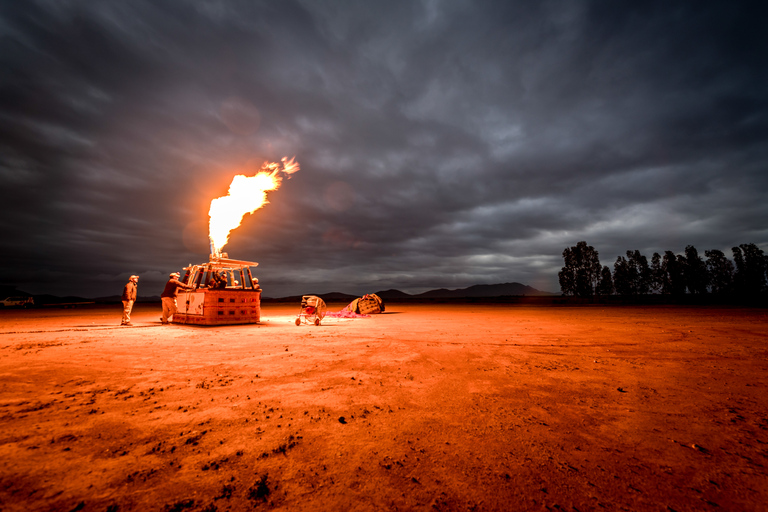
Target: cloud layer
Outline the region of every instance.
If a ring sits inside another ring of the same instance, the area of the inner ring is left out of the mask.
[[[768,37],[762,25],[767,9],[750,2],[645,3],[631,7],[616,2],[310,1],[89,2],[29,0],[0,3],[0,196],[3,206],[0,281],[30,292],[94,297],[119,293],[129,274],[141,274],[140,295],[158,295],[169,271],[208,260],[207,215],[211,200],[225,194],[235,174],[254,174],[264,162],[295,156],[302,169],[269,196],[270,204],[245,219],[224,249],[233,257],[261,262],[257,272],[267,296],[338,291],[361,293],[393,288],[415,293],[433,288],[516,281],[554,292],[563,249],[585,239],[609,266],[628,249],[682,252],[686,245],[726,251],[739,243],[755,243],[768,251],[768,75]]]

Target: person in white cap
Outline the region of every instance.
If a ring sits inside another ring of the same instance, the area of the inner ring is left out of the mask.
[[[125,285],[122,296],[123,310],[121,325],[133,326],[133,325],[130,321],[130,317],[133,306],[137,298],[137,285],[139,277],[138,275],[131,275],[127,284]]]
[[[162,312],[161,323],[165,325],[169,323],[169,318],[175,314],[177,310],[177,303],[176,299],[178,294],[178,289],[192,289],[192,287],[186,285],[178,280],[180,275],[177,271],[169,274],[169,280],[166,284],[161,296],[162,306]]]

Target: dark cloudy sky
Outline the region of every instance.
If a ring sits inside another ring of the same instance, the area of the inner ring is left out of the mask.
[[[563,249],[584,240],[598,249],[602,264],[611,266],[627,250],[682,253],[686,245],[726,251],[743,242],[768,250],[768,16],[763,2],[643,2],[414,0],[148,1],[0,0],[0,250],[0,282],[29,292],[94,297],[119,293],[131,272],[141,275],[139,295],[159,295],[168,272],[208,260],[207,217],[211,199],[224,195],[234,174],[253,174],[263,162],[295,156],[302,169],[269,196],[270,204],[245,219],[224,249],[232,257],[260,262],[257,272],[267,296],[338,291],[360,293],[396,288],[409,292],[516,281],[556,293]]]

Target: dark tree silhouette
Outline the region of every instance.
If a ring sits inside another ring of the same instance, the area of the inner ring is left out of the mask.
[[[619,295],[627,296],[633,294],[632,276],[628,261],[623,256],[619,256],[614,264],[613,279],[615,292]]]
[[[766,291],[766,272],[768,269],[768,262],[763,251],[754,244],[742,244],[737,247],[732,248],[735,266],[734,285],[736,294],[741,296],[752,297],[760,294]]]
[[[651,280],[651,271],[646,257],[641,254],[639,250],[627,251],[627,259],[631,277],[633,294],[640,295],[649,293]]]
[[[588,246],[585,241],[581,241],[575,246],[563,250],[564,265],[558,275],[562,293],[566,295],[574,295],[582,297],[590,297],[594,296],[599,281],[602,268],[599,261],[598,253],[592,246]]]
[[[768,255],[755,244],[742,244],[733,248],[733,261],[729,260],[721,250],[705,250],[705,261],[693,245],[686,245],[684,254],[676,254],[671,251],[664,251],[663,255],[654,252],[650,263],[638,250],[626,250],[626,257],[619,256],[613,266],[613,273],[608,266],[601,267],[597,251],[585,242],[580,243],[563,251],[565,265],[558,275],[563,294],[585,297],[616,294],[626,296],[632,296],[658,293],[675,296],[712,294],[721,297],[768,298]]]
[[[662,284],[662,293],[677,296],[685,294],[685,287],[684,272],[685,260],[683,256],[677,256],[671,251],[665,251],[661,266]]]
[[[697,248],[689,244],[685,249],[685,264],[683,268],[686,286],[690,294],[703,294],[707,293],[708,279],[707,268],[704,262],[698,254]]]
[[[614,288],[611,271],[608,266],[603,266],[602,268],[600,280],[598,286],[598,294],[603,295],[610,295],[614,293]]]
[[[627,258],[619,256],[614,265],[614,287],[618,295],[640,295],[649,293],[652,279],[651,269],[648,264],[646,257],[641,254],[639,250],[626,252]]]
[[[719,250],[705,250],[706,262],[710,292],[716,295],[725,295],[731,293],[733,288],[733,284],[734,264]]]
[[[652,257],[652,261],[650,271],[650,286],[649,286],[651,293],[662,293],[664,278],[662,270],[661,256],[659,253],[655,252]]]

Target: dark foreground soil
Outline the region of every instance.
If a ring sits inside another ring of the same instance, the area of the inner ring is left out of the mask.
[[[643,511],[766,510],[768,499],[768,310],[692,307],[543,307],[519,305],[389,305],[387,313],[364,319],[327,319],[320,327],[293,324],[298,305],[265,305],[260,325],[218,327],[160,326],[158,306],[138,305],[131,327],[119,327],[120,306],[0,312],[0,510],[122,511],[309,510],[635,510]]]

